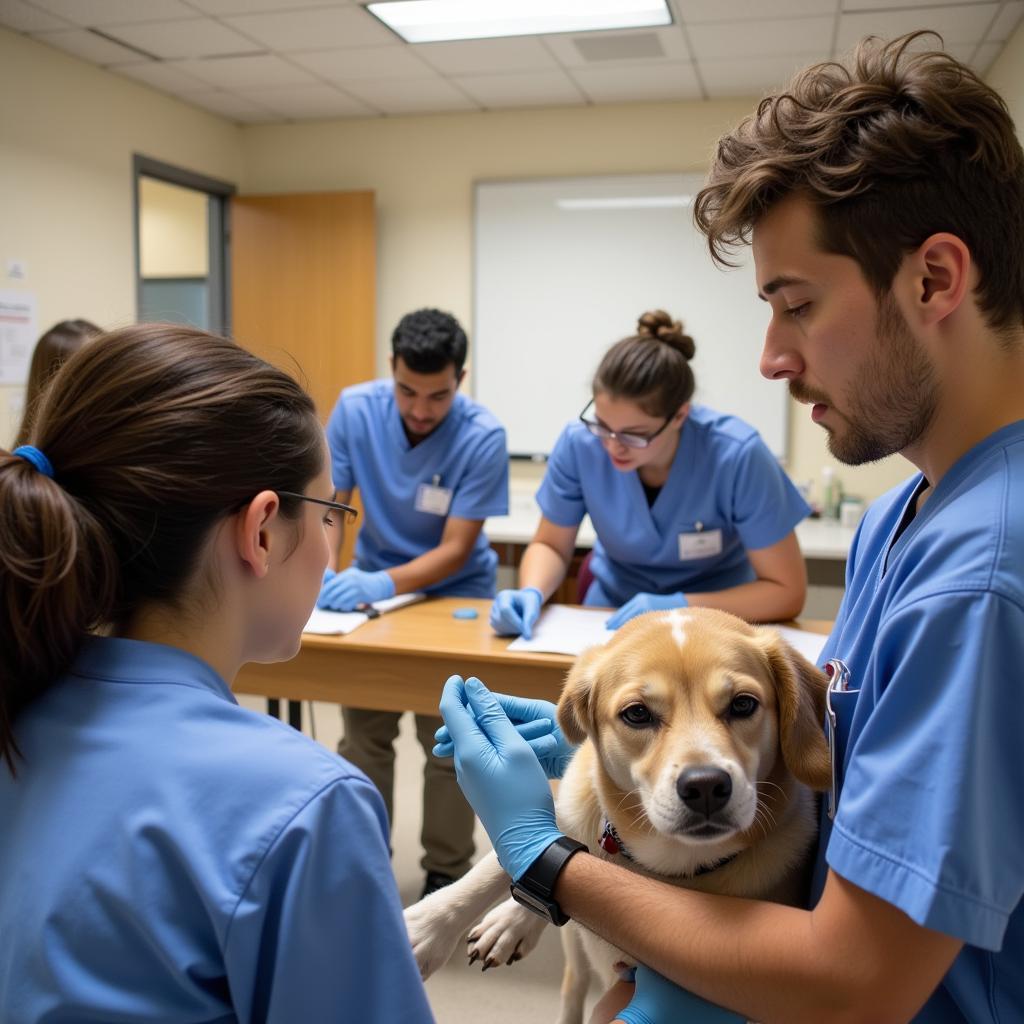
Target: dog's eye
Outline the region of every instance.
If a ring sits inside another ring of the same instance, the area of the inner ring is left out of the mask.
[[[746,694],[742,694],[734,698],[730,706],[730,715],[734,718],[748,718],[752,716],[759,706],[758,701],[752,696]]]
[[[630,726],[640,728],[651,726],[656,724],[656,720],[648,708],[642,704],[635,704],[627,707],[620,713],[620,717],[624,723]]]

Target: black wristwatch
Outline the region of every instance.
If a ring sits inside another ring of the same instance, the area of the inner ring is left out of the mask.
[[[563,926],[569,919],[552,896],[557,877],[569,859],[579,851],[589,852],[588,847],[580,842],[563,836],[548,846],[519,879],[511,884],[511,895],[515,901],[557,926]]]

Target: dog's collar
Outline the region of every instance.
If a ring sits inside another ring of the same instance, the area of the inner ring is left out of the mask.
[[[633,857],[626,849],[622,841],[614,827],[609,820],[605,817],[603,831],[598,844],[600,848],[610,855],[614,856],[620,854],[630,861],[634,861]]]
[[[620,855],[631,861],[635,862],[635,858],[629,853],[613,825],[607,817],[604,820],[603,830],[598,844],[601,849],[611,856]],[[733,854],[706,864],[700,865],[689,877],[696,877],[710,873],[732,862],[738,854]]]

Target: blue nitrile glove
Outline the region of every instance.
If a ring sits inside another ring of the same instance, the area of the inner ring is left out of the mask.
[[[667,610],[687,607],[688,602],[684,594],[680,592],[663,595],[642,592],[637,594],[619,608],[617,612],[607,620],[606,625],[607,629],[617,629],[634,617],[646,612]]]
[[[393,580],[386,571],[368,572],[354,567],[350,567],[338,573],[331,573],[331,569],[325,571],[324,580],[317,602],[317,608],[339,611],[349,611],[364,603],[368,604],[394,596],[395,588]]]
[[[464,794],[485,827],[502,867],[516,881],[550,844],[563,836],[556,825],[553,799],[547,779],[528,743],[520,736],[496,699],[478,679],[472,677],[464,682],[460,676],[451,676],[445,684],[440,703],[440,710],[454,742],[457,779]]]
[[[519,733],[529,744],[549,779],[561,779],[576,749],[565,737],[557,722],[557,709],[555,704],[541,699],[528,699],[494,692],[492,696],[496,699]],[[432,753],[439,758],[453,757],[454,748],[448,726],[442,726],[435,734],[436,744]]]
[[[717,1006],[679,987],[648,967],[639,964],[636,971],[636,992],[630,1003],[615,1019],[625,1024],[746,1024],[746,1017]]]
[[[527,587],[520,589],[501,590],[493,601],[489,619],[491,627],[500,635],[521,635],[526,639],[532,638],[532,629],[539,617],[544,597],[537,588]]]

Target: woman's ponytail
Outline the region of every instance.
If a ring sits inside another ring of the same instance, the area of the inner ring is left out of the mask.
[[[18,750],[11,727],[19,711],[43,691],[52,680],[68,668],[84,636],[99,623],[107,621],[116,598],[117,562],[107,535],[88,511],[27,459],[0,450],[0,612],[0,761],[6,761],[13,774]]]

